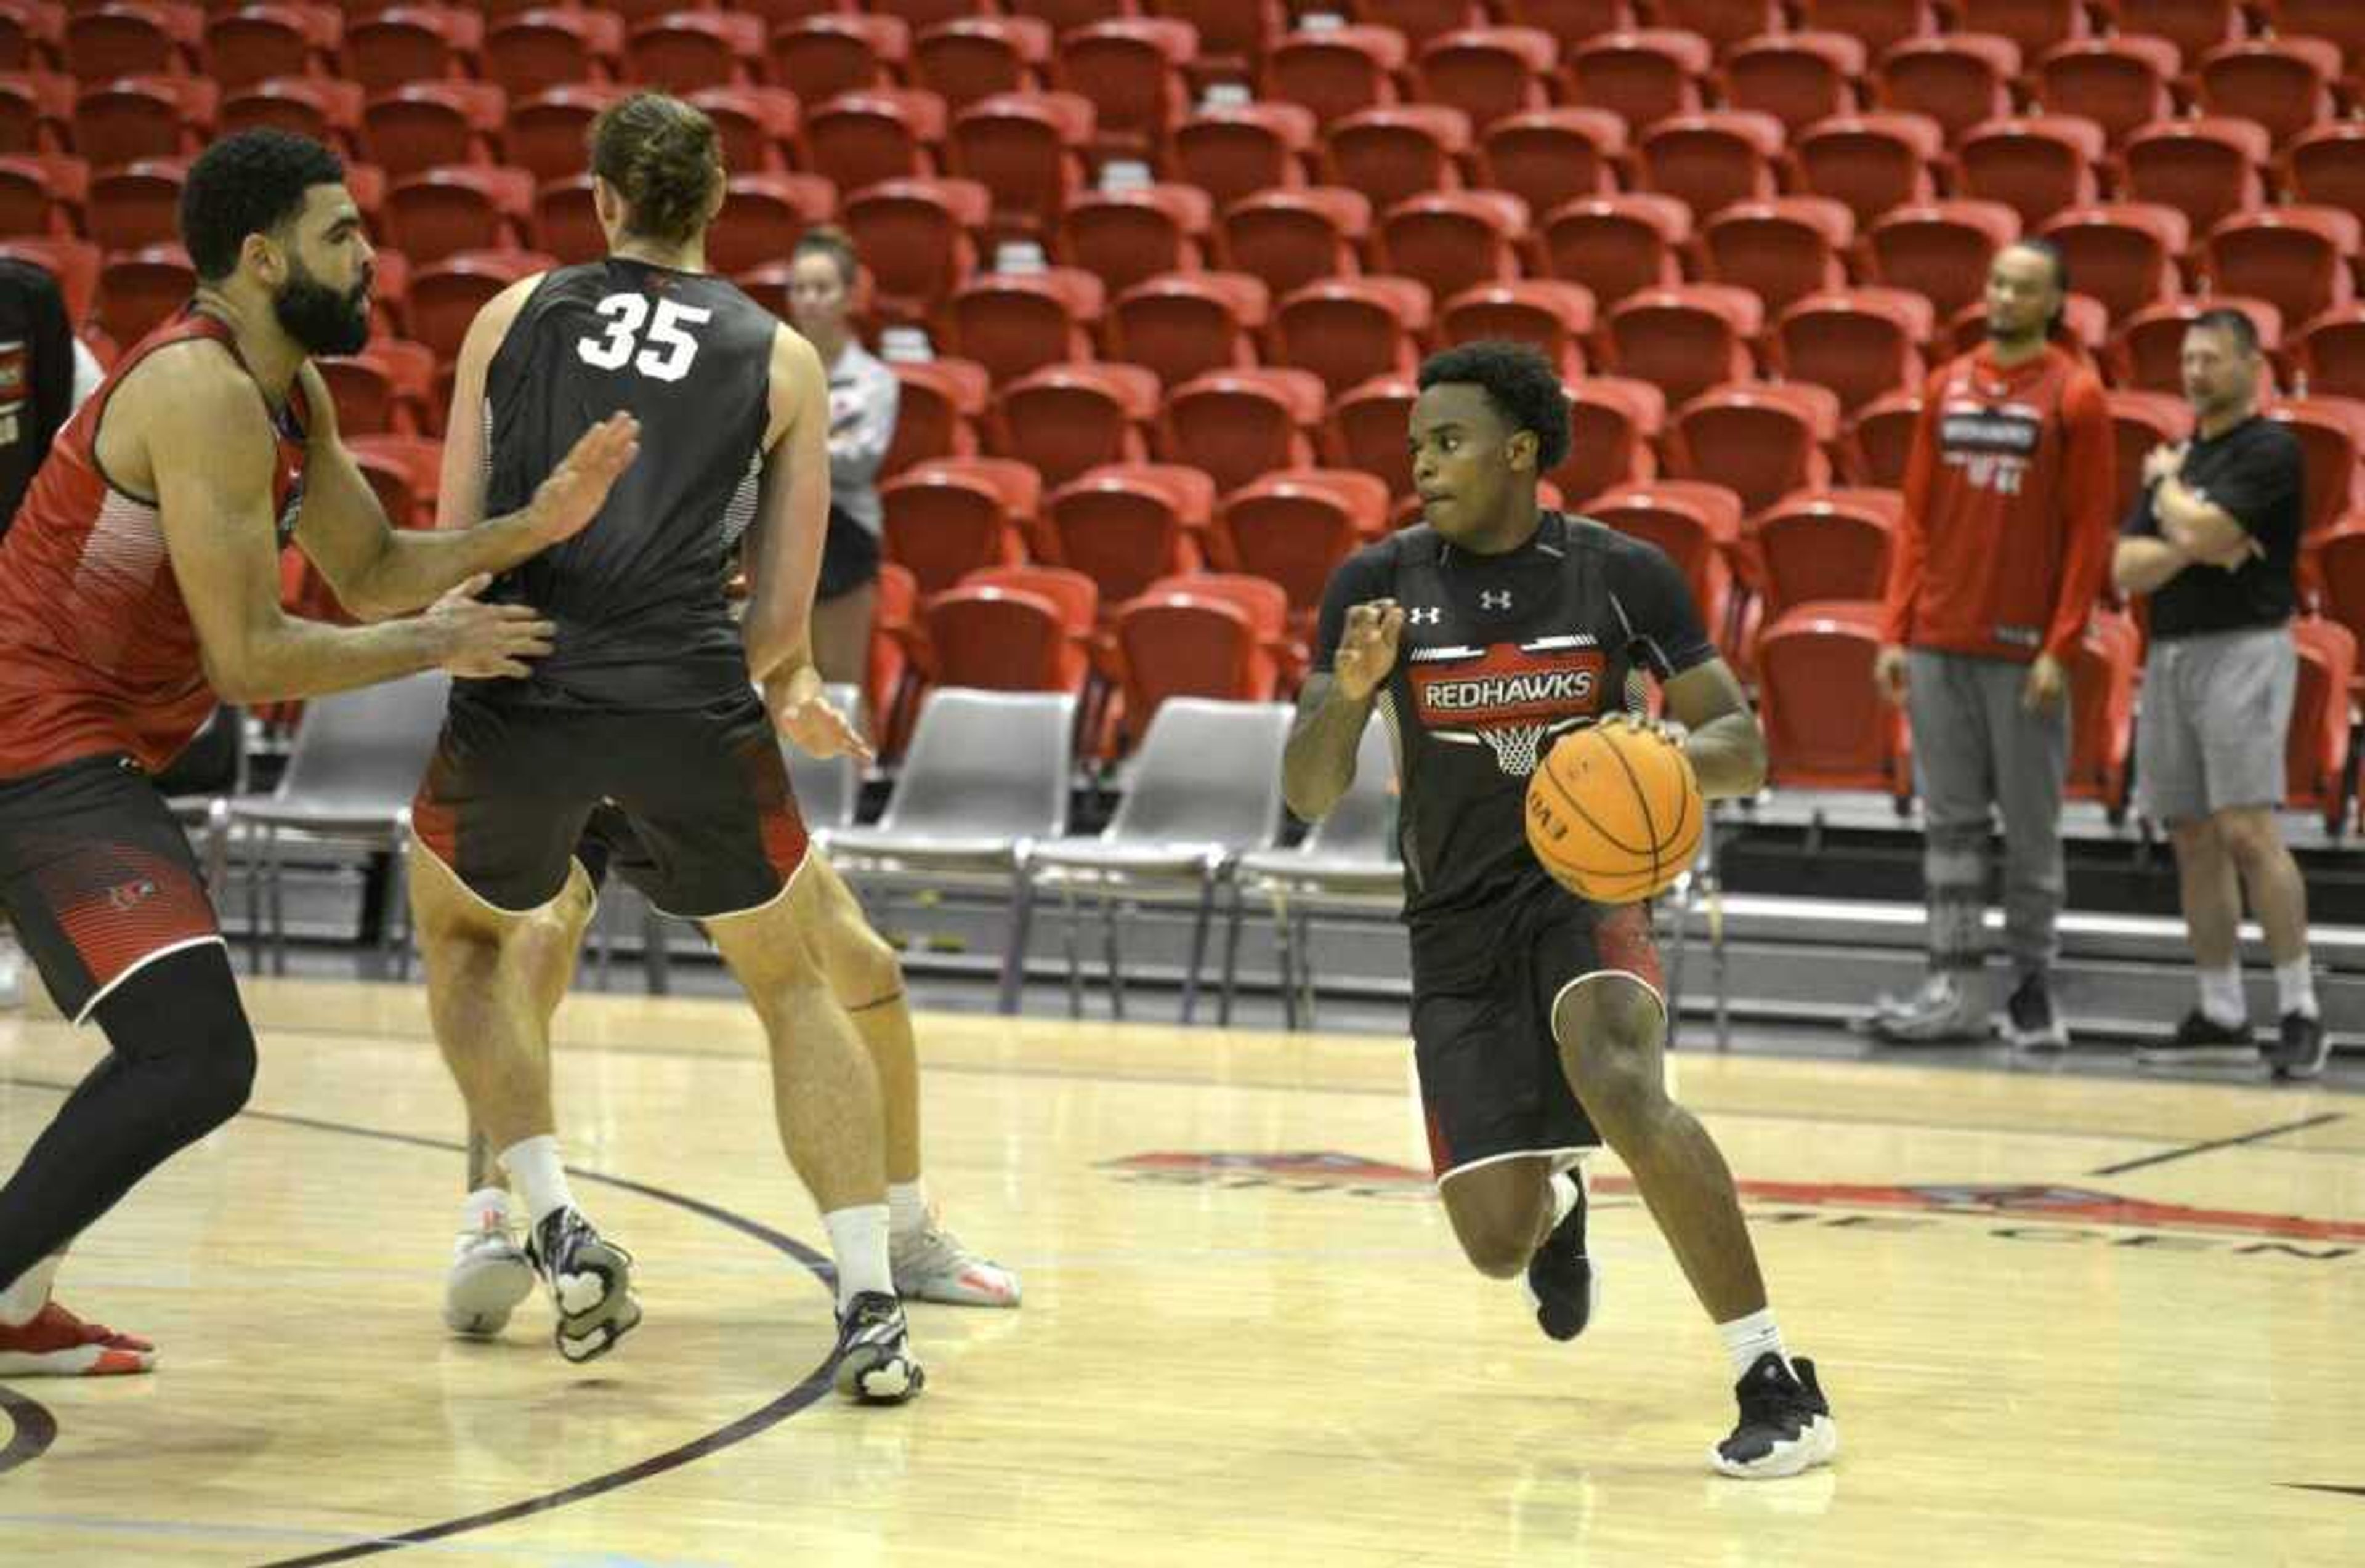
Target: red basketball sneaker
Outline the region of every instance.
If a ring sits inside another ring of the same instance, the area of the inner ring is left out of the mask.
[[[0,1377],[45,1376],[99,1376],[147,1372],[155,1363],[155,1348],[150,1341],[84,1321],[52,1300],[28,1322],[19,1326],[0,1325]]]

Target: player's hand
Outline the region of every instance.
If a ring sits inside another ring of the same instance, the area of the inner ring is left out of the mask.
[[[848,755],[868,762],[875,753],[849,721],[826,700],[819,673],[811,664],[801,664],[787,674],[766,681],[765,701],[775,728],[807,755],[820,759]]]
[[[1333,660],[1332,673],[1335,685],[1350,699],[1360,701],[1369,698],[1394,667],[1406,610],[1394,599],[1384,599],[1350,607],[1341,640]]]
[[[2051,708],[2062,701],[2067,690],[2066,672],[2060,662],[2051,655],[2041,653],[2032,663],[2024,678],[2022,698],[2023,707],[2032,711]]]
[[[620,412],[589,428],[538,489],[529,506],[532,532],[547,545],[571,538],[587,527],[604,504],[614,483],[638,454],[639,425],[632,414]]]
[[[531,673],[527,662],[551,652],[555,627],[528,605],[485,603],[478,598],[491,579],[481,573],[454,587],[428,608],[420,618],[433,642],[438,667],[465,678],[517,678]]]
[[[1603,727],[1624,728],[1655,736],[1681,749],[1688,735],[1689,730],[1678,722],[1663,716],[1657,717],[1620,710],[1597,722]]]
[[[1877,653],[1873,666],[1873,678],[1876,689],[1885,700],[1894,705],[1901,706],[1906,702],[1908,689],[1908,663],[1906,648],[1897,644],[1883,644]]]
[[[2153,485],[2180,474],[2181,465],[2187,451],[2187,443],[2161,443],[2155,446],[2146,456],[2144,463],[2144,483]]]

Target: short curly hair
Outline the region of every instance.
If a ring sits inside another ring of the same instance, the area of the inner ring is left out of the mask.
[[[217,284],[235,270],[243,243],[248,235],[275,231],[302,213],[308,190],[315,185],[342,184],[346,174],[340,156],[316,140],[275,129],[253,129],[234,134],[212,144],[191,165],[180,200],[179,218],[184,245],[201,281]]]
[[[1472,384],[1480,386],[1496,412],[1514,429],[1532,432],[1539,441],[1538,473],[1556,468],[1567,456],[1572,442],[1570,401],[1558,375],[1541,353],[1529,344],[1501,341],[1482,341],[1456,346],[1429,356],[1419,367],[1417,385],[1423,390],[1440,384]]]

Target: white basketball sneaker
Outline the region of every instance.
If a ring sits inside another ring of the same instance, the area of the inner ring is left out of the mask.
[[[22,1005],[24,998],[22,953],[12,935],[0,931],[0,1010],[15,1009]]]
[[[443,1317],[452,1332],[474,1338],[491,1338],[502,1332],[514,1308],[532,1292],[535,1276],[531,1262],[519,1241],[510,1195],[500,1188],[487,1188],[471,1193],[465,1202],[445,1290]]]
[[[921,1229],[890,1238],[891,1271],[896,1293],[901,1298],[948,1305],[1009,1308],[1020,1305],[1021,1289],[1016,1273],[989,1260],[967,1248],[932,1215]]]

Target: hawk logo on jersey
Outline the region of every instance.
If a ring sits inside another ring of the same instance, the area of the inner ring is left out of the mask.
[[[1455,744],[1488,745],[1505,774],[1522,778],[1533,771],[1543,737],[1593,720],[1603,711],[1606,655],[1590,641],[1558,635],[1520,644],[1498,643],[1485,647],[1422,649],[1408,674],[1419,722],[1437,739]]]

